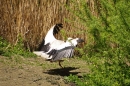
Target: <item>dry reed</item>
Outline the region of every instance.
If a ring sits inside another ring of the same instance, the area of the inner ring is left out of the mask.
[[[77,36],[82,38],[87,39],[87,36],[84,32],[83,34],[75,33],[77,29],[77,28],[72,27],[74,26],[78,27],[79,30],[78,31],[84,30],[83,26],[78,22],[77,18],[74,18],[68,10],[67,11],[64,5],[69,4],[69,1],[67,0],[0,0],[0,36],[1,36],[13,44],[17,44],[19,36],[23,36],[22,37],[25,47],[31,49],[29,50],[33,50],[36,49],[43,39],[45,35],[52,25],[56,24],[57,23],[63,23],[65,32],[65,35],[68,37],[75,37]],[[88,0],[86,1],[89,3],[91,3],[93,12],[94,10],[94,4],[93,6],[94,1]],[[75,20],[75,22],[71,23],[66,22],[65,19],[70,19]],[[65,40],[64,37],[59,34],[60,35],[56,36],[58,39],[62,39]],[[68,32],[70,33],[67,33]]]

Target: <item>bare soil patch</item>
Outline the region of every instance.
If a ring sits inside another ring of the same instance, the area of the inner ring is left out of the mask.
[[[0,56],[0,86],[77,86],[73,83],[69,83],[64,80],[65,75],[66,76],[69,76],[71,74],[76,75],[80,77],[82,77],[82,75],[87,73],[88,71],[86,62],[82,60],[76,59],[73,58],[68,61],[66,60],[61,64],[66,68],[60,68],[57,62],[53,63],[46,61],[42,58],[24,58],[19,56],[18,58],[17,56],[11,57],[6,57]]]

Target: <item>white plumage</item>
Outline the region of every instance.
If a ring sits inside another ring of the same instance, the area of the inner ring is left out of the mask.
[[[57,40],[54,36],[55,34],[59,34],[58,33],[62,27],[62,24],[57,24],[55,25],[50,29],[45,37],[45,42],[41,49],[41,51],[36,51],[32,52],[35,53],[35,54],[44,58],[52,62],[59,61],[59,65],[62,67],[60,63],[62,60],[62,58],[67,57],[69,58],[73,56],[74,50],[74,49],[78,43],[84,42],[83,41],[83,40],[79,38],[74,38],[76,39],[70,38],[69,38],[65,41],[67,42],[65,42],[61,40]]]

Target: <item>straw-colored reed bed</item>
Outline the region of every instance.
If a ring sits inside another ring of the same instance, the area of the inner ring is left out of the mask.
[[[84,31],[84,29],[83,27],[74,16],[72,16],[70,12],[65,8],[65,5],[70,5],[72,4],[68,1],[70,0],[0,0],[0,36],[1,36],[6,39],[11,43],[13,44],[17,44],[18,38],[20,36],[22,36],[22,38],[24,41],[24,43],[25,47],[31,49],[29,50],[33,50],[36,49],[41,42],[45,36],[45,35],[52,25],[56,24],[57,23],[63,23],[64,29],[63,27],[64,32],[67,37],[75,37],[77,36],[82,38],[87,39],[87,37],[86,33],[76,33],[76,31]],[[62,36],[60,33],[58,36],[55,36],[59,39],[65,40],[65,38],[62,32]],[[72,23],[68,23],[65,19],[75,20],[76,21]],[[88,2],[92,0],[88,0],[87,2]],[[77,28],[74,27],[79,27]],[[90,5],[92,5],[91,3]],[[72,8],[73,10],[73,7]],[[70,33],[67,33],[68,32]]]

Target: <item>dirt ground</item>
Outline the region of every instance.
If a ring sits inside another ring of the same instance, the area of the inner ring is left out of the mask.
[[[76,58],[69,59],[69,61],[65,59],[65,60],[62,64],[63,67],[64,65],[64,68],[60,68],[57,62],[53,63],[46,61],[42,58],[38,57],[39,58],[24,58],[19,56],[9,57],[11,58],[7,57],[0,56],[0,86],[77,86],[74,83],[70,82],[68,82],[64,79],[65,77],[71,75],[69,74],[80,76],[78,77],[82,77],[82,75],[87,73],[88,71],[86,62],[80,59],[74,59]]]

